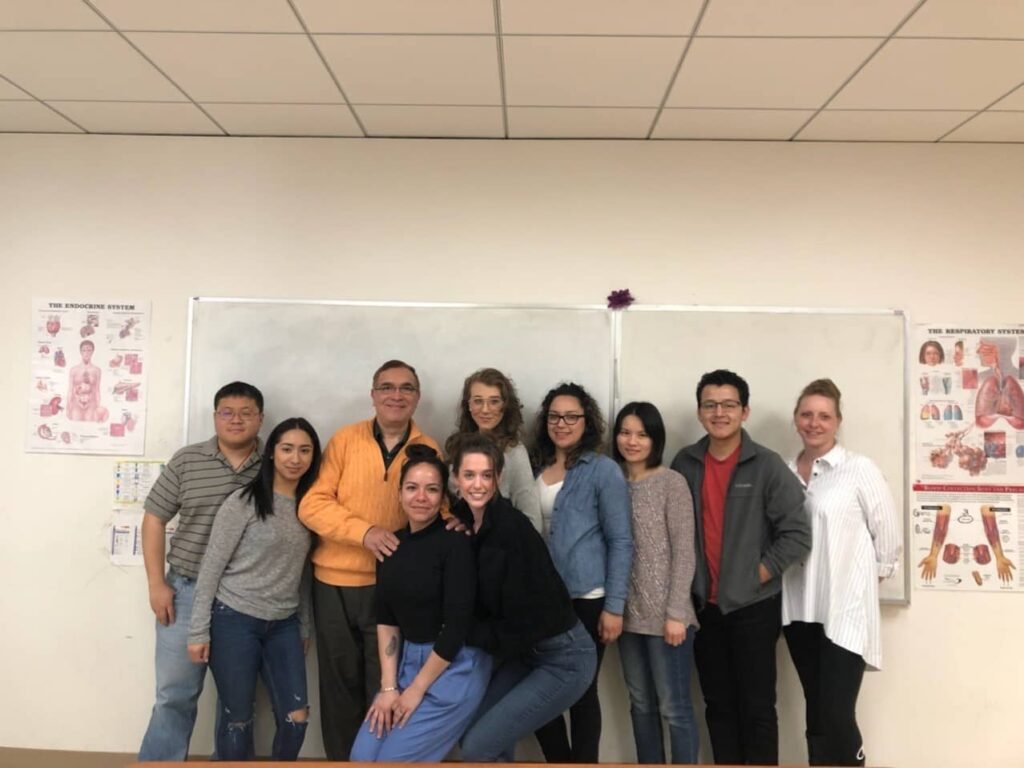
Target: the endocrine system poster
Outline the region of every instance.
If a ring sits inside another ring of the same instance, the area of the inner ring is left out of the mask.
[[[74,301],[63,299],[33,299],[30,345],[31,375],[28,403],[26,451],[43,452],[143,455],[144,449],[148,362],[146,348],[150,327],[148,302],[116,301]]]
[[[912,419],[916,425],[913,445],[915,468],[911,527],[918,587],[962,591],[1024,591],[1021,573],[1024,527],[1020,524],[1024,489],[1024,325],[983,328],[964,328],[931,324],[917,326],[911,352]]]

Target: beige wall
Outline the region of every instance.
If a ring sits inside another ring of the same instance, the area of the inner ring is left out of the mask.
[[[180,443],[187,297],[195,295],[491,302],[594,303],[614,288],[629,287],[641,302],[901,308],[914,320],[972,325],[1022,321],[1019,272],[1024,202],[1024,146],[843,145],[841,144],[275,140],[26,136],[0,136],[0,342],[8,363],[0,377],[6,438],[0,445],[6,490],[0,502],[0,681],[0,746],[119,751],[136,749],[152,700],[152,626],[141,569],[112,568],[103,555],[101,533],[110,498],[110,458],[32,455],[22,452],[30,297],[150,297],[153,311],[147,456],[167,457]],[[897,766],[1016,765],[1020,758],[1019,717],[1024,604],[1018,596],[914,592],[912,606],[884,610],[885,671],[867,676],[859,709],[871,763]],[[622,684],[606,675],[605,759],[634,759]],[[786,659],[779,688],[783,762],[803,761],[799,689]],[[211,743],[207,696],[194,745],[201,752]]]

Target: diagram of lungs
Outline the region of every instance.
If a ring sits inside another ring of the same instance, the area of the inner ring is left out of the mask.
[[[1010,426],[1017,430],[1024,429],[1024,392],[1015,376],[1008,374],[1001,378],[998,372],[984,378],[976,396],[975,413],[976,423],[979,427],[986,428],[990,426],[1000,417],[1005,417]]]

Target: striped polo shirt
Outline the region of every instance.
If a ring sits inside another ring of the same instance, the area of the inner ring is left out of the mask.
[[[179,574],[195,580],[206,548],[215,515],[223,502],[234,491],[250,482],[259,472],[263,445],[259,440],[254,451],[236,471],[218,447],[218,440],[216,436],[206,441],[187,446],[177,451],[164,468],[145,500],[144,510],[167,523],[178,514],[177,532],[172,536],[167,557],[168,564]]]

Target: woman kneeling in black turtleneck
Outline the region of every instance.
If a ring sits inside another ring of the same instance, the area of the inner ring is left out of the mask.
[[[477,709],[490,677],[491,659],[486,652],[465,644],[474,605],[476,567],[471,543],[464,533],[446,529],[439,513],[447,486],[448,469],[432,448],[411,444],[400,475],[400,500],[410,526],[397,532],[400,546],[377,566],[378,642],[381,665],[381,687],[366,717],[367,726],[361,729],[351,751],[352,762],[439,762],[454,745]]]

